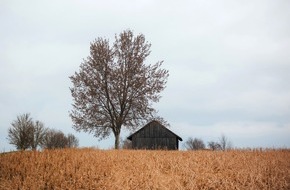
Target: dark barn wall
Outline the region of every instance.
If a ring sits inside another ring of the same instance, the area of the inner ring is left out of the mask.
[[[168,130],[163,126],[157,122],[151,122],[139,131],[135,133],[132,137],[132,148],[137,149],[163,149],[174,150],[178,149],[178,137]]]
[[[134,139],[133,137],[133,145],[132,143],[133,148],[140,149],[163,149],[174,150],[178,149],[178,148],[176,144],[176,138],[138,138]]]

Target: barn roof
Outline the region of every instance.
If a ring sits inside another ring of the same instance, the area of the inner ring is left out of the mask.
[[[155,120],[154,120],[150,122],[145,125],[145,126],[138,130],[134,133],[132,134],[128,137],[127,138],[127,139],[132,140],[132,137],[136,134],[138,133],[143,129],[147,127],[151,124],[155,122],[156,123],[157,123],[166,130],[178,138],[178,140],[182,141],[182,138],[177,135],[173,132],[167,128],[159,122]]]

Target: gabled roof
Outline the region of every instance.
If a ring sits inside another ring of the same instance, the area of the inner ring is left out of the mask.
[[[138,130],[134,133],[132,134],[128,137],[127,138],[127,139],[132,141],[132,137],[136,134],[138,133],[143,129],[147,127],[151,124],[155,122],[156,123],[157,123],[166,130],[170,133],[177,137],[178,139],[178,140],[182,141],[182,138],[177,135],[173,132],[167,128],[159,122],[155,120],[152,120],[152,121],[146,124],[145,126]]]

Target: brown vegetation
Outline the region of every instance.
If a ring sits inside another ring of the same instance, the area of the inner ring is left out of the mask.
[[[290,150],[269,150],[263,151],[259,150],[227,151],[162,151],[128,150],[110,150],[80,149],[64,149],[62,150],[46,150],[42,152],[32,151],[27,151],[5,154],[0,154],[0,189],[290,189]]]

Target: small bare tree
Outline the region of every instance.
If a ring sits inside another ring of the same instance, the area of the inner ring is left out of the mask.
[[[11,127],[8,130],[8,138],[9,143],[15,145],[18,150],[25,150],[31,147],[31,145],[33,138],[33,127],[34,129],[32,118],[29,116],[31,115],[27,113],[16,117],[18,118],[11,123]]]
[[[42,146],[42,148],[48,149],[65,148],[66,148],[67,144],[67,139],[63,132],[52,129],[50,129],[46,132],[45,137]]]
[[[79,140],[73,134],[69,134],[66,136],[63,132],[59,130],[49,129],[46,133],[42,144],[42,148],[47,149],[67,148],[73,148],[78,147],[79,143]]]
[[[211,150],[215,151],[216,150],[221,150],[221,146],[218,142],[210,141],[209,143],[208,141],[208,146]]]
[[[43,123],[39,121],[36,121],[33,125],[33,137],[31,142],[31,146],[32,150],[36,150],[39,145],[40,147],[43,143],[45,135],[48,129],[46,128],[45,127]]]
[[[224,151],[232,148],[232,143],[223,133],[219,139],[219,143],[222,151],[223,150]]]
[[[70,77],[73,84],[73,88],[70,88],[73,99],[73,109],[70,113],[74,129],[78,131],[83,131],[93,133],[95,137],[102,139],[108,136],[113,132],[115,139],[115,149],[119,149],[121,128],[126,127],[132,131],[152,118],[155,110],[151,104],[160,100],[160,92],[164,89],[169,75],[167,70],[161,69],[162,61],[151,65],[145,63],[146,58],[150,55],[150,45],[142,34],[134,36],[132,31],[128,30],[115,37],[115,41],[111,47],[109,41],[105,39],[99,38],[90,44],[90,55],[80,66],[80,70]]]
[[[74,148],[78,147],[79,143],[79,140],[76,138],[78,137],[76,137],[72,134],[68,134],[67,137],[67,147],[70,148]]]
[[[201,140],[203,139],[195,138],[193,139],[191,136],[185,143],[185,148],[188,150],[198,150],[205,149],[205,145],[203,141]]]
[[[23,150],[31,148],[32,150],[36,150],[39,145],[40,147],[42,143],[47,130],[42,122],[38,121],[34,122],[32,118],[31,119],[30,114],[26,113],[26,114],[19,115],[16,120],[11,123],[11,126],[8,131],[8,137],[9,143],[15,145],[18,150]]]

